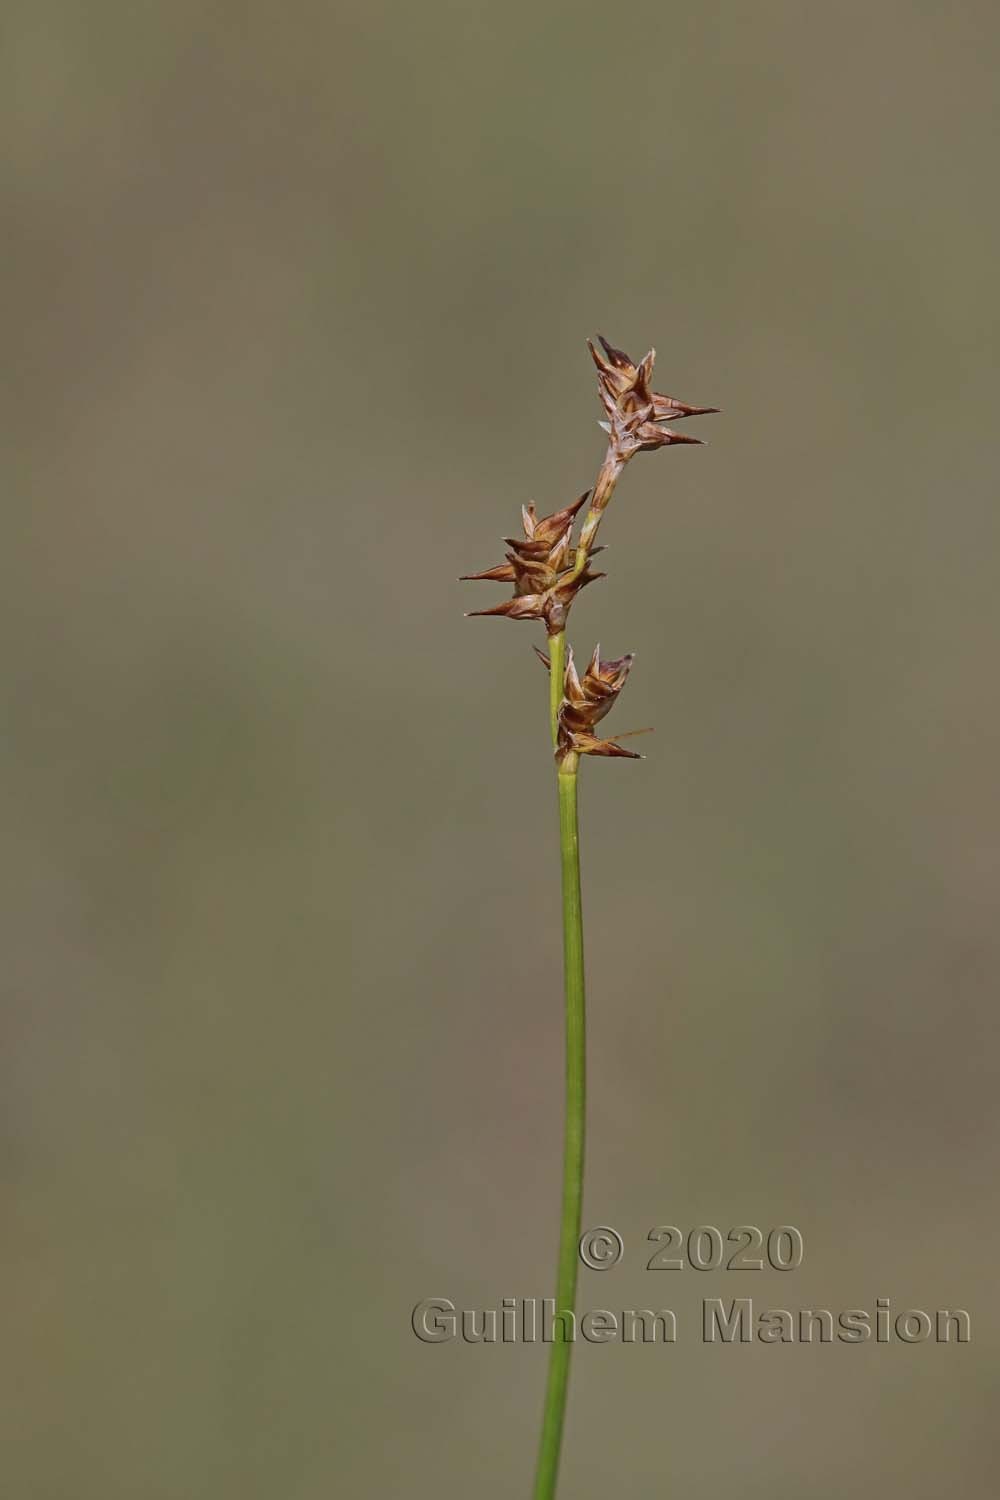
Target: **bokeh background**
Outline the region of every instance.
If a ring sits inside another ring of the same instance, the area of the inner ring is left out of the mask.
[[[997,701],[997,10],[991,3],[558,3],[13,4],[3,60],[7,465],[2,577],[5,1224],[3,1239],[5,1493],[27,1500],[525,1496],[529,1489],[544,1373],[543,1349],[418,1344],[408,1322],[415,1301],[436,1294],[473,1309],[552,1291],[562,1072],[554,809],[535,627],[461,617],[503,591],[453,580],[493,562],[525,499],[552,510],[589,484],[602,450],[585,336],[600,331],[635,354],[656,343],[660,389],[726,409],[701,427],[711,446],[640,457],[604,523],[611,576],[577,603],[575,640],[639,654],[615,727],[656,724],[644,762],[586,764],[582,799],[592,1044],[587,1220],[621,1230],[623,1265],[581,1277],[581,1307],[673,1306],[682,1327],[677,1347],[579,1346],[563,1466],[565,1500],[654,1498],[995,1495],[997,1035],[1000,708]],[[761,1306],[968,1308],[970,1346],[703,1347],[696,1334],[700,1298],[745,1295]],[[797,1224],[805,1263],[787,1276],[645,1272],[651,1226]]]

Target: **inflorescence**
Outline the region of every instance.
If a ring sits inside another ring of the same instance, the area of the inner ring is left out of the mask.
[[[590,559],[603,549],[595,545],[599,525],[622,471],[635,454],[677,444],[698,444],[703,440],[671,428],[667,423],[716,412],[719,408],[694,406],[651,390],[655,351],[651,350],[639,364],[600,337],[600,349],[587,342],[598,372],[598,388],[606,419],[600,423],[609,441],[594,487],[567,506],[539,519],[532,504],[522,508],[522,537],[505,538],[508,548],[504,562],[464,578],[513,584],[514,596],[491,608],[469,612],[477,616],[495,615],[511,619],[543,621],[549,638],[563,634],[572,604],[580,590],[606,574],[590,570]],[[594,727],[611,709],[627,678],[634,657],[602,661],[597,647],[582,677],[577,672],[571,647],[566,655],[561,704],[558,709],[556,755],[561,764],[573,754],[638,758],[616,742],[624,736],[601,739],[593,733]],[[589,500],[577,541],[572,540],[578,514]],[[548,667],[550,658],[538,653]]]

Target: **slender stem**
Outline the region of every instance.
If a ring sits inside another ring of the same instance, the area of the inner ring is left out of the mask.
[[[583,1181],[585,1115],[585,1003],[583,937],[578,830],[577,789],[578,757],[572,753],[563,760],[558,773],[564,952],[566,1062],[564,1170],[555,1311],[534,1500],[553,1500],[556,1489],[574,1325]]]
[[[558,731],[558,712],[561,701],[563,688],[565,659],[565,632],[561,631],[557,634],[549,637],[548,642],[550,661],[549,684],[549,701],[551,734],[553,746],[556,746]]]
[[[616,453],[613,447],[609,445],[595,483],[576,549],[573,567],[570,571],[570,578],[578,577],[585,569],[595,543],[600,522],[613,494],[618,479],[627,461]]]
[[[575,1311],[583,1185],[586,1077],[584,952],[579,855],[577,788],[578,756],[572,752],[561,759],[557,778],[559,797],[565,1003],[565,1102],[564,1159],[555,1312],[533,1500],[555,1500],[567,1395],[570,1358],[575,1332]],[[582,528],[570,577],[578,577],[584,572],[603,516],[625,463],[609,443]],[[550,666],[550,725],[554,747],[558,738],[558,710],[562,700],[566,644],[564,630],[549,638]]]

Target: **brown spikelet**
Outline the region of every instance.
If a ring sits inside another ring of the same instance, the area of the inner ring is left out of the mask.
[[[484,580],[514,584],[514,598],[490,608],[469,612],[473,616],[500,616],[517,620],[543,620],[550,635],[563,630],[571,603],[580,590],[604,575],[589,568],[587,556],[581,558],[572,541],[573,521],[590,494],[586,491],[572,504],[541,518],[537,516],[533,505],[522,507],[522,537],[505,538],[508,548],[505,562],[482,572],[464,576],[469,580]],[[583,566],[577,569],[578,557]]]
[[[650,384],[656,351],[650,350],[638,367],[628,355],[610,345],[603,337],[599,336],[603,354],[588,340],[588,346],[598,371],[602,388],[625,408],[652,407],[653,419],[657,421],[680,420],[688,417],[718,413],[719,408],[694,406],[665,395],[653,392]]]
[[[571,753],[611,757],[642,758],[618,745],[615,738],[601,739],[593,733],[594,727],[610,711],[627,679],[635,656],[631,653],[619,659],[602,660],[597,646],[582,677],[577,672],[572,648],[568,649],[564,678],[563,697],[558,714],[558,732],[557,755],[561,760]]]
[[[609,434],[611,455],[622,465],[637,452],[677,444],[695,444],[703,441],[661,425],[667,421],[714,413],[718,408],[694,406],[672,397],[653,392],[651,383],[656,351],[651,349],[637,366],[625,352],[615,348],[601,337],[602,354],[588,339],[588,345],[599,375],[599,393],[608,419],[599,425]]]

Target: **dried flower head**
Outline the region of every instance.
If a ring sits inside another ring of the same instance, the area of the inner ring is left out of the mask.
[[[693,406],[652,390],[651,383],[656,351],[650,350],[638,365],[624,352],[614,348],[601,336],[602,354],[588,339],[588,346],[599,373],[599,391],[608,419],[600,424],[609,435],[612,456],[622,465],[637,452],[680,443],[699,444],[702,440],[661,425],[667,421],[714,413],[719,409]]]
[[[624,352],[611,346],[603,337],[599,336],[603,354],[588,340],[588,346],[598,370],[601,388],[627,412],[651,406],[655,421],[679,420],[692,416],[718,413],[718,408],[694,406],[652,391],[650,385],[656,350],[650,350],[639,366]]]
[[[593,734],[594,727],[610,711],[627,679],[634,659],[633,653],[618,659],[602,661],[598,644],[581,679],[576,669],[572,648],[568,650],[564,675],[563,698],[558,711],[558,730],[557,755],[560,759],[571,753],[630,758],[641,758],[634,752],[623,748],[613,739],[601,739]]]
[[[522,508],[522,538],[504,538],[508,546],[506,561],[482,572],[464,576],[464,580],[484,580],[514,584],[514,597],[489,609],[469,612],[474,616],[496,615],[518,620],[543,620],[550,635],[564,628],[569,607],[579,590],[604,575],[590,570],[585,561],[581,571],[575,567],[578,555],[572,541],[573,523],[578,512],[589,496],[588,490],[570,505],[539,519],[532,504]]]

